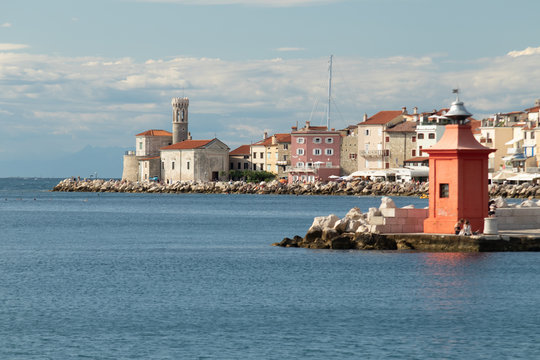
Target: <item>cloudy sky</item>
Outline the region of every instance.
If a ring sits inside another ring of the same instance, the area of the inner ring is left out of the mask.
[[[331,127],[342,128],[378,111],[418,107],[421,112],[448,106],[452,99],[451,89],[458,86],[468,109],[478,119],[493,113],[525,109],[540,97],[540,1],[533,0],[100,0],[20,0],[0,2],[0,177],[44,175],[32,170],[36,162],[61,160],[84,149],[134,148],[134,134],[149,129],[171,129],[171,97],[184,96],[190,97],[190,131],[195,139],[219,138],[232,148],[261,139],[263,132],[288,132],[291,126],[311,119],[313,124],[323,124],[327,91],[328,57],[334,54],[333,109]],[[70,168],[63,168],[57,176],[70,176]],[[121,176],[119,168],[117,172],[103,176]],[[121,158],[122,154],[112,153],[111,158]]]

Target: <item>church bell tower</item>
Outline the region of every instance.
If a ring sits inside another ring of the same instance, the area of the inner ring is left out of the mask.
[[[189,99],[185,97],[183,98],[172,98],[173,116],[172,129],[173,135],[172,142],[173,144],[184,141],[188,139],[188,115]]]

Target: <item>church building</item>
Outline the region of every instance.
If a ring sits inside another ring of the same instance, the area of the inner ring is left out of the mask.
[[[166,183],[173,183],[177,181],[212,181],[220,179],[220,174],[229,170],[229,147],[217,138],[209,140],[192,140],[188,128],[188,116],[189,98],[172,98],[172,104],[173,110],[172,133],[164,130],[149,130],[136,135],[136,152],[128,151],[124,157],[124,166],[122,179],[141,182],[154,181],[162,181]]]

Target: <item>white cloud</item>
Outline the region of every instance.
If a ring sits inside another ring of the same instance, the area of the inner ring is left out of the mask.
[[[3,43],[0,43],[0,51],[5,51],[18,50],[28,48],[28,45],[22,44]]]
[[[8,22],[0,24],[0,27],[4,28],[8,28],[12,27],[12,24]]]
[[[141,2],[164,3],[174,3],[188,5],[200,5],[204,6],[211,5],[238,5],[253,6],[276,7],[285,7],[306,6],[342,2],[347,0],[137,0]]]
[[[281,52],[291,52],[304,51],[305,49],[306,48],[294,47],[280,47],[282,48],[277,48],[276,51]]]
[[[540,47],[532,48],[534,47],[528,47],[524,50],[518,51],[512,51],[506,54],[511,57],[516,57],[532,55],[536,55],[540,54]]]
[[[178,95],[190,97],[190,130],[195,138],[211,138],[215,135],[232,146],[259,140],[265,128],[272,132],[286,132],[297,122],[301,125],[312,116],[313,123],[322,124],[327,90],[328,58],[306,59],[276,59],[241,61],[229,61],[218,59],[181,57],[170,59],[155,59],[139,62],[129,58],[69,57],[39,55],[20,52],[0,52],[0,118],[3,133],[12,137],[30,133],[64,138],[75,150],[87,144],[132,146],[134,134],[150,128],[170,129],[170,99]],[[471,64],[461,64],[462,70],[446,70],[444,62],[428,57],[346,58],[338,56],[334,58],[333,98],[335,102],[332,127],[340,128],[359,122],[364,112],[371,115],[378,111],[418,106],[420,111],[448,106],[453,99],[451,89],[458,85],[462,90],[462,97],[471,112],[481,114],[519,110],[529,106],[538,95],[537,88],[540,78],[537,56],[502,56],[490,59],[480,59]],[[20,137],[21,152],[36,145]]]

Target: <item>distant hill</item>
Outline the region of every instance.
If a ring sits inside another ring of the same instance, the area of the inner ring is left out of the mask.
[[[0,177],[60,177],[62,178],[76,176],[83,178],[92,176],[96,173],[99,178],[119,178],[122,176],[123,158],[125,151],[132,149],[116,147],[97,147],[87,146],[79,152],[61,155],[55,159],[37,157],[30,160],[8,160],[0,161]]]

